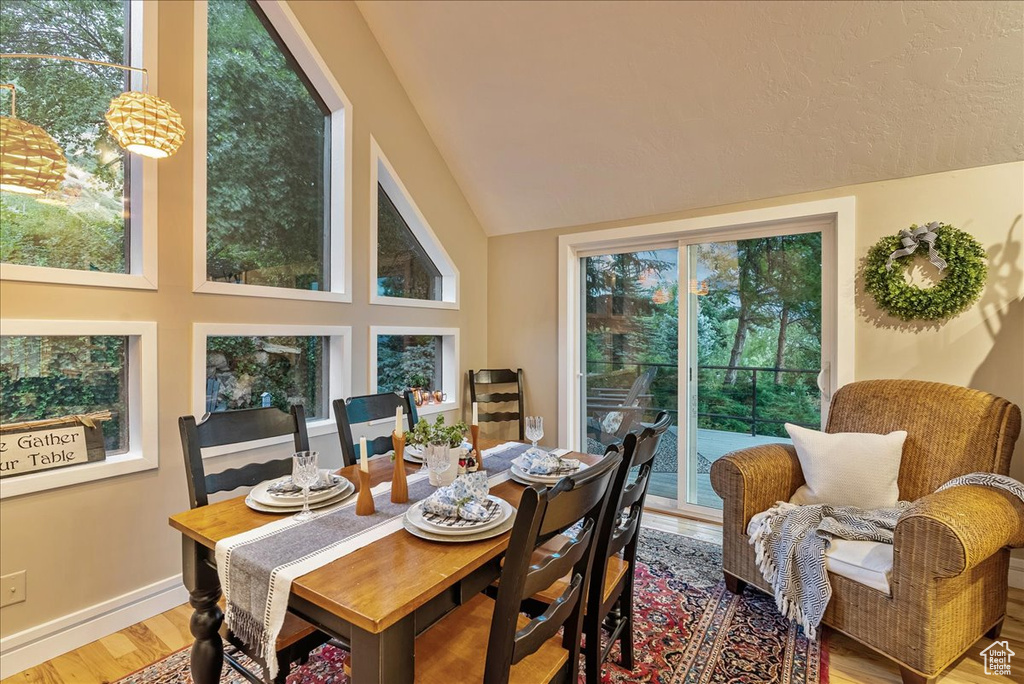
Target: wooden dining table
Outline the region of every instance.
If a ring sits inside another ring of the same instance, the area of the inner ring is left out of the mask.
[[[293,580],[287,608],[323,631],[351,644],[351,677],[353,684],[400,684],[414,682],[415,637],[442,616],[486,588],[500,573],[500,561],[509,543],[510,531],[486,540],[469,542],[439,542],[423,540],[402,529]],[[196,684],[218,683],[223,663],[223,644],[219,632],[224,616],[218,602],[222,595],[213,553],[218,541],[280,519],[280,515],[260,513],[246,506],[244,495],[172,515],[169,524],[183,534],[183,576],[194,612],[189,626],[195,639],[191,652],[192,671]],[[371,486],[391,479],[393,465],[389,458],[380,456],[369,461]],[[491,488],[491,492],[517,507],[525,487],[509,479]],[[337,471],[358,486],[355,465]],[[592,465],[602,457],[574,452],[570,455]],[[406,463],[407,473],[419,471],[420,465]],[[485,656],[486,643],[481,644],[481,659]],[[481,443],[482,449],[496,444]]]

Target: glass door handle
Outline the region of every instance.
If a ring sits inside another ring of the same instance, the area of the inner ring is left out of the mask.
[[[830,381],[830,365],[826,362],[821,369],[816,378],[816,383],[819,390],[826,400],[831,400]]]

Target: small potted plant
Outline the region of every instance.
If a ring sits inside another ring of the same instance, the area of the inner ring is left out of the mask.
[[[446,424],[445,418],[441,414],[432,426],[426,419],[421,418],[411,431],[406,432],[406,443],[422,449],[424,461],[431,471],[430,476],[431,485],[439,486],[448,484],[456,478],[459,460],[465,457],[466,450],[462,447],[463,439],[469,428],[461,421],[451,425]],[[443,470],[431,466],[432,463],[448,460],[449,466]]]

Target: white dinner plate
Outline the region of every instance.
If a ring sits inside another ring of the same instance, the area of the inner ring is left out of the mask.
[[[250,508],[259,512],[278,514],[293,514],[301,511],[303,507],[301,503],[296,506],[267,506],[253,499],[250,493],[245,500],[245,504]],[[314,510],[331,507],[341,503],[349,499],[355,492],[355,488],[350,484],[350,488],[345,490],[334,498],[322,501],[315,504],[311,502],[310,509]]]
[[[514,508],[512,514],[499,525],[491,529],[467,535],[444,535],[426,531],[412,524],[407,517],[403,517],[403,526],[410,534],[426,540],[451,543],[461,543],[477,541],[493,538],[509,531],[513,526],[515,518]]]
[[[476,525],[461,527],[447,527],[430,522],[424,518],[422,510],[422,501],[415,504],[406,511],[405,519],[421,530],[434,534],[445,536],[466,536],[486,531],[499,526],[512,516],[515,510],[507,501],[498,497],[489,494],[488,498],[499,505],[500,511],[496,517]]]
[[[404,452],[404,460],[411,463],[418,464],[422,464],[423,462],[422,452],[420,448],[413,446],[406,446]]]
[[[278,495],[269,493],[268,489],[272,484],[285,479],[290,479],[290,475],[285,477],[263,482],[257,485],[251,490],[250,495],[253,499],[264,506],[291,507],[297,505],[301,506],[303,498],[301,492],[292,494]],[[333,488],[310,493],[309,499],[310,505],[335,498],[354,485],[345,478],[338,475],[333,475],[337,485]]]

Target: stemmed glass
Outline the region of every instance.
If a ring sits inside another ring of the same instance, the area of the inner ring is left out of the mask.
[[[296,520],[303,521],[309,519],[313,514],[309,507],[309,493],[310,487],[319,481],[318,452],[314,451],[301,451],[293,454],[293,463],[292,480],[295,485],[301,487],[303,492],[303,510],[294,516]]]
[[[424,463],[428,468],[433,482],[439,486],[442,481],[442,476],[451,466],[451,461],[449,452],[449,448],[445,445],[428,445],[424,447]]]
[[[544,435],[543,418],[538,416],[526,416],[525,432],[525,436],[532,441],[532,449],[537,449],[537,444],[538,440],[542,439]]]

